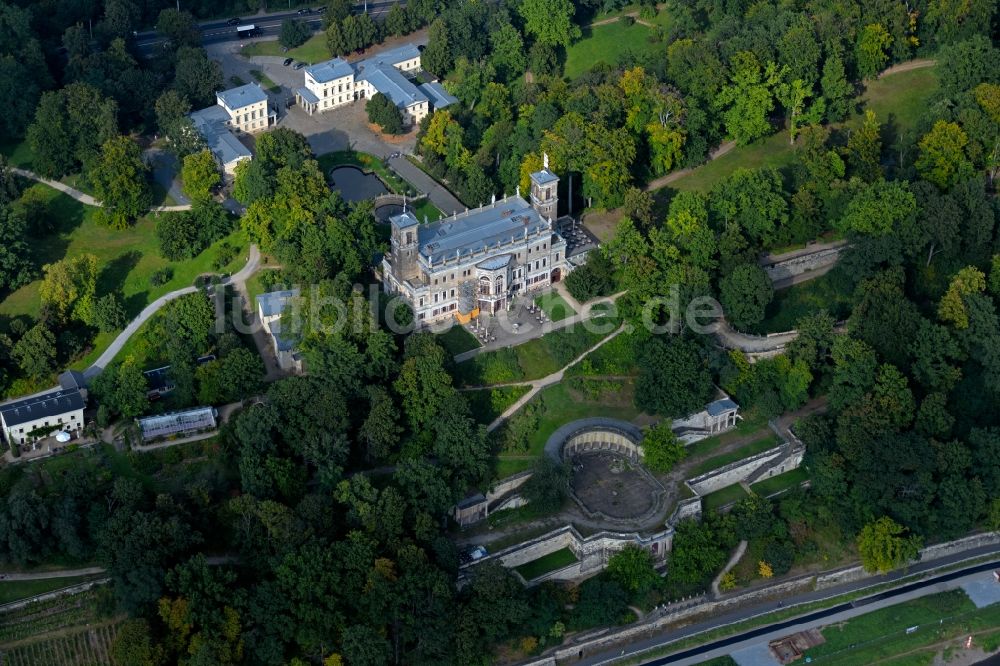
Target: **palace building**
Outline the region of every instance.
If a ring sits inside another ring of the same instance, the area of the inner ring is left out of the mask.
[[[413,78],[419,73],[421,66],[421,53],[416,45],[407,44],[352,63],[336,58],[304,68],[304,86],[296,90],[296,102],[310,115],[337,109],[357,100],[369,99],[379,92],[390,99],[400,110],[406,125],[415,125],[433,110],[455,103],[457,99],[435,82],[417,83]]]
[[[567,243],[556,227],[558,177],[549,170],[547,156],[542,171],[531,174],[530,203],[518,193],[492,202],[488,205],[430,223],[421,223],[411,211],[391,218],[391,250],[382,261],[382,280],[389,294],[400,294],[412,305],[417,323],[427,323],[453,317],[464,324],[480,314],[494,314],[510,307],[514,296],[546,287],[563,278],[572,265],[567,261]]]

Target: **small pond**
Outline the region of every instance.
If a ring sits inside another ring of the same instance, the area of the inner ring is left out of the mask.
[[[352,202],[374,198],[380,195],[387,194],[388,190],[379,178],[372,174],[367,174],[357,167],[351,166],[341,166],[330,170],[330,178],[332,188],[340,191],[345,201]]]
[[[403,208],[402,204],[388,203],[377,207],[374,211],[375,216],[378,221],[384,223],[388,223],[391,217],[401,214],[403,212]]]

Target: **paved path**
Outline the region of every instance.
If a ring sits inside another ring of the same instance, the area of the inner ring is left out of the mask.
[[[403,178],[409,182],[420,192],[427,195],[431,201],[445,216],[449,216],[467,209],[468,208],[448,190],[418,167],[410,162],[405,156],[388,159],[388,165]]]
[[[137,317],[133,319],[91,366],[83,373],[88,380],[100,373],[114,358],[127,342],[149,318],[167,303],[182,296],[196,292],[198,288],[191,286],[170,292],[160,297],[145,307]],[[257,245],[251,245],[247,262],[243,268],[229,278],[223,280],[223,285],[232,283],[241,284],[256,272],[259,266],[261,257]]]
[[[567,369],[578,363],[589,354],[608,342],[624,331],[626,327],[623,325],[574,359],[561,369],[543,378],[522,383],[519,385],[531,387],[529,391],[508,408],[487,427],[488,432],[495,430],[508,418],[515,413],[541,390],[562,380]]]
[[[711,588],[712,598],[718,598],[720,595],[720,585],[722,580],[729,571],[736,566],[746,551],[748,544],[748,540],[741,540],[724,567],[713,580],[711,584]],[[743,488],[749,493],[749,487]]]
[[[102,204],[91,196],[67,185],[61,182],[45,178],[33,172],[21,168],[11,167],[11,171],[19,176],[33,180],[42,183],[71,197],[81,203],[89,206],[100,207]],[[184,205],[164,206],[151,207],[150,212],[174,212],[190,210],[191,206],[189,203]]]
[[[613,295],[592,300],[580,306],[575,315],[556,322],[547,321],[542,325],[532,327],[528,330],[517,333],[517,338],[505,337],[500,340],[491,342],[471,350],[454,355],[454,362],[462,362],[482,353],[507,348],[515,347],[554,331],[589,320],[593,314],[593,308],[598,305],[613,302],[627,292],[623,291]],[[504,319],[508,316],[505,310],[497,314],[498,326],[509,333],[512,329],[511,323],[504,323]]]
[[[767,336],[761,336],[743,333],[735,329],[723,319],[718,322],[715,334],[721,345],[727,349],[736,349],[748,353],[762,353],[776,351],[782,349],[799,335],[797,331],[791,331],[771,334]]]

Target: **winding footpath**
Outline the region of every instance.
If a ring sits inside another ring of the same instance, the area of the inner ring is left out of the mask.
[[[58,181],[46,178],[31,171],[16,167],[11,167],[11,172],[17,175],[46,185],[69,196],[84,205],[96,207],[101,207],[102,203],[98,201],[92,196]],[[191,204],[184,204],[180,205],[172,205],[158,206],[150,208],[150,212],[179,212],[191,209]]]
[[[545,377],[536,380],[507,384],[511,386],[530,386],[529,390],[486,427],[488,432],[495,430],[507,419],[538,394],[542,389],[562,381],[567,370],[581,361],[588,355],[616,337],[626,329],[623,325],[582,353],[559,370]]]
[[[190,286],[167,293],[146,306],[138,316],[134,318],[90,367],[84,373],[85,378],[90,379],[99,374],[110,363],[131,337],[147,321],[161,308],[167,303],[180,297],[198,291],[196,287]],[[261,255],[256,245],[250,245],[247,262],[241,270],[221,282],[225,285],[241,285],[259,269]]]

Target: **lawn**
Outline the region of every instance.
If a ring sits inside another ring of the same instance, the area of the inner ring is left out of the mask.
[[[537,559],[526,563],[515,568],[516,571],[529,581],[547,573],[563,568],[578,561],[578,559],[569,548],[562,548]]]
[[[321,31],[310,38],[300,46],[285,52],[277,40],[261,41],[248,44],[242,47],[240,53],[243,57],[260,56],[267,56],[290,57],[308,64],[314,64],[329,59],[331,56],[326,44],[326,35]]]
[[[223,241],[239,248],[236,258],[221,271],[231,272],[244,264],[248,242],[239,231],[216,243],[194,259],[173,263],[160,256],[155,231],[156,219],[173,213],[151,214],[141,219],[131,229],[120,231],[98,224],[94,218],[95,208],[86,206],[44,185],[36,184],[49,198],[49,217],[58,226],[53,234],[32,241],[37,266],[52,263],[66,257],[89,253],[97,257],[101,268],[97,288],[98,296],[117,290],[122,292],[128,314],[133,317],[149,303],[165,293],[191,285],[199,274],[214,272],[213,264]],[[41,305],[39,293],[40,279],[6,295],[0,306],[0,315],[11,317],[22,315],[37,316]],[[165,284],[153,287],[148,280],[153,273],[169,266],[173,271],[173,277]],[[96,339],[94,359],[113,338],[115,334],[102,334]]]
[[[733,484],[707,495],[703,497],[703,509],[706,511],[715,511],[722,507],[745,498],[747,494],[740,484]]]
[[[903,72],[869,82],[860,99],[861,112],[855,114],[844,123],[849,127],[859,126],[863,118],[863,108],[870,108],[875,111],[879,120],[883,125],[890,121],[899,131],[909,131],[915,127],[929,99],[937,90],[939,83],[934,67]],[[669,187],[679,190],[707,191],[738,168],[758,168],[768,166],[779,168],[790,164],[794,158],[794,146],[790,145],[787,131],[782,131],[745,146],[738,146],[725,155],[703,165],[672,183]]]
[[[801,484],[809,479],[808,471],[802,467],[797,468],[761,481],[751,485],[751,489],[757,494],[769,497],[795,487],[799,487]]]
[[[266,90],[272,93],[276,93],[280,92],[280,86],[278,85],[266,75],[263,71],[254,69],[250,71],[251,76]]]
[[[7,581],[0,582],[0,604],[3,604],[67,587],[81,583],[91,578],[86,575],[77,577],[44,579],[39,580]]]
[[[246,288],[251,307],[256,309],[256,297],[266,292],[275,290],[274,287],[265,286],[264,279],[264,273],[267,271],[273,271],[277,269],[265,269],[257,272],[246,281]]]
[[[749,442],[738,448],[720,455],[709,458],[694,466],[688,473],[689,477],[695,477],[750,456],[778,446],[780,441],[777,435],[772,433],[759,439]]]
[[[564,71],[564,76],[572,81],[601,62],[614,66],[625,53],[630,52],[641,56],[661,48],[665,49],[666,45],[658,40],[655,31],[649,27],[638,23],[628,25],[624,22],[619,21],[608,24],[583,28],[583,37],[567,49]]]
[[[957,639],[983,632],[984,637],[995,635],[991,630],[1000,625],[1000,603],[977,609],[962,590],[952,590],[893,605],[822,629],[826,642],[807,651],[805,655],[812,663],[837,664],[858,664],[875,663],[905,654],[905,658],[892,663],[931,663],[930,659],[911,653],[926,647],[931,655],[943,647],[938,644],[951,639]],[[906,633],[910,627],[917,627],[910,633]],[[997,639],[991,638],[991,645]],[[973,644],[979,643],[974,637]]]
[[[566,381],[543,389],[529,404],[539,404],[539,417],[538,426],[528,439],[528,450],[522,455],[499,456],[497,478],[502,478],[531,467],[537,458],[541,456],[547,439],[560,427],[571,421],[589,417],[605,417],[634,421],[641,415],[634,403],[634,383],[630,380],[616,383],[616,391],[596,396],[589,396],[570,387]]]
[[[721,434],[695,442],[687,446],[687,456],[688,460],[700,459],[710,455],[720,446],[739,438],[758,433],[761,438],[765,437],[773,432],[767,425],[767,419],[760,415],[755,410],[745,414],[743,419],[739,420],[736,428]]]
[[[452,356],[477,348],[481,346],[478,340],[462,326],[455,324],[444,333],[436,334],[436,341]]]
[[[569,304],[559,293],[553,291],[537,296],[534,300],[535,304],[541,308],[552,321],[559,321],[575,315],[576,311]]]
[[[435,222],[445,216],[426,196],[416,202],[412,208],[412,212],[419,222]]]
[[[617,325],[617,320],[608,320],[605,333],[589,332],[581,325],[575,324],[550,332],[543,336],[513,347],[482,353],[458,364],[455,369],[455,375],[458,385],[479,386],[538,379],[554,373],[572,361],[609,334]]]
[[[529,390],[528,386],[515,386],[462,392],[468,402],[474,418],[480,423],[488,425]]]
[[[367,172],[374,173],[386,186],[389,190],[397,194],[405,194],[413,197],[417,192],[409,183],[392,171],[384,161],[374,155],[358,151],[348,150],[327,153],[317,157],[322,173],[327,174],[335,167],[347,165],[358,167]]]
[[[793,330],[802,317],[825,309],[838,321],[847,317],[850,313],[853,303],[850,278],[843,270],[836,268],[823,275],[776,292],[773,299],[766,309],[764,321],[757,325],[753,332],[762,334]]]

